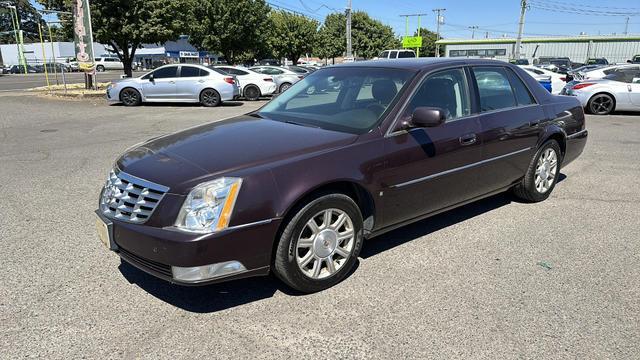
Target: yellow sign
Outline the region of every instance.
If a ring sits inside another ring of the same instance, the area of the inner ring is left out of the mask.
[[[422,47],[422,37],[420,36],[412,36],[414,37],[404,36],[403,39],[402,44],[404,48],[418,48]]]

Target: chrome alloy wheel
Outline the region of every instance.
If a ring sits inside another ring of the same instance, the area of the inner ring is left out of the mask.
[[[352,219],[342,210],[333,208],[323,210],[315,215],[307,222],[302,230],[297,242],[296,255],[296,262],[304,275],[312,279],[323,279],[335,274],[347,261],[353,252],[355,243],[355,233]]]
[[[535,173],[535,187],[538,192],[542,194],[548,191],[554,183],[556,176],[558,164],[558,158],[556,152],[553,148],[547,148],[541,155],[538,160]]]

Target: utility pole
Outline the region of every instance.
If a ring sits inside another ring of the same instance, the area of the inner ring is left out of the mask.
[[[630,17],[628,16],[626,17],[624,33],[625,36],[628,35],[628,29]]]
[[[441,39],[440,38],[440,25],[444,23],[443,16],[440,14],[447,10],[444,8],[437,8],[432,10],[435,14],[436,12],[436,34],[437,34],[436,38],[436,42]],[[435,48],[435,57],[440,57],[439,44],[436,43]]]
[[[524,29],[525,18],[527,7],[528,7],[527,0],[521,0],[521,10],[519,22],[519,26],[518,33],[515,45],[514,54],[514,59],[519,59],[520,57],[520,50],[522,38],[522,34]]]
[[[352,59],[352,53],[351,28],[351,15],[352,7],[351,0],[348,0],[348,4],[346,10],[346,58]]]
[[[474,39],[475,31],[475,30],[479,28],[479,26],[470,26],[468,27],[472,32],[472,37],[470,38]]]

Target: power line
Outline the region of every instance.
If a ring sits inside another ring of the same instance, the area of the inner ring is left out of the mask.
[[[330,7],[323,3],[316,9],[314,10],[306,5],[303,0],[299,0],[299,3],[308,11],[313,12],[311,13],[316,13],[323,8],[325,8],[331,11],[337,12],[340,10]]]

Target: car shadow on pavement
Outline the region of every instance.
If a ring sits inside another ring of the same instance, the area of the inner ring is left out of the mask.
[[[150,275],[121,260],[119,270],[128,282],[136,285],[156,298],[187,311],[198,313],[209,313],[227,309],[272,297],[278,290],[290,296],[298,296],[305,295],[288,287],[272,275],[243,279],[203,286],[182,286],[173,284]],[[403,244],[447,227],[509,204],[513,202],[520,202],[509,192],[504,192],[463,206],[400,228],[365,242],[360,257],[366,259]],[[359,260],[347,276],[351,276],[361,264]],[[567,176],[561,173],[558,179],[558,183],[564,180]]]
[[[522,203],[523,202],[514,196],[508,191],[465,205],[405,226],[375,238],[366,241],[361,252],[360,256],[364,259],[377,255],[385,251],[401,245],[405,243],[430,234],[455,224],[465,221],[474,217],[496,209],[514,202]],[[566,178],[566,174],[559,173],[558,184]]]

